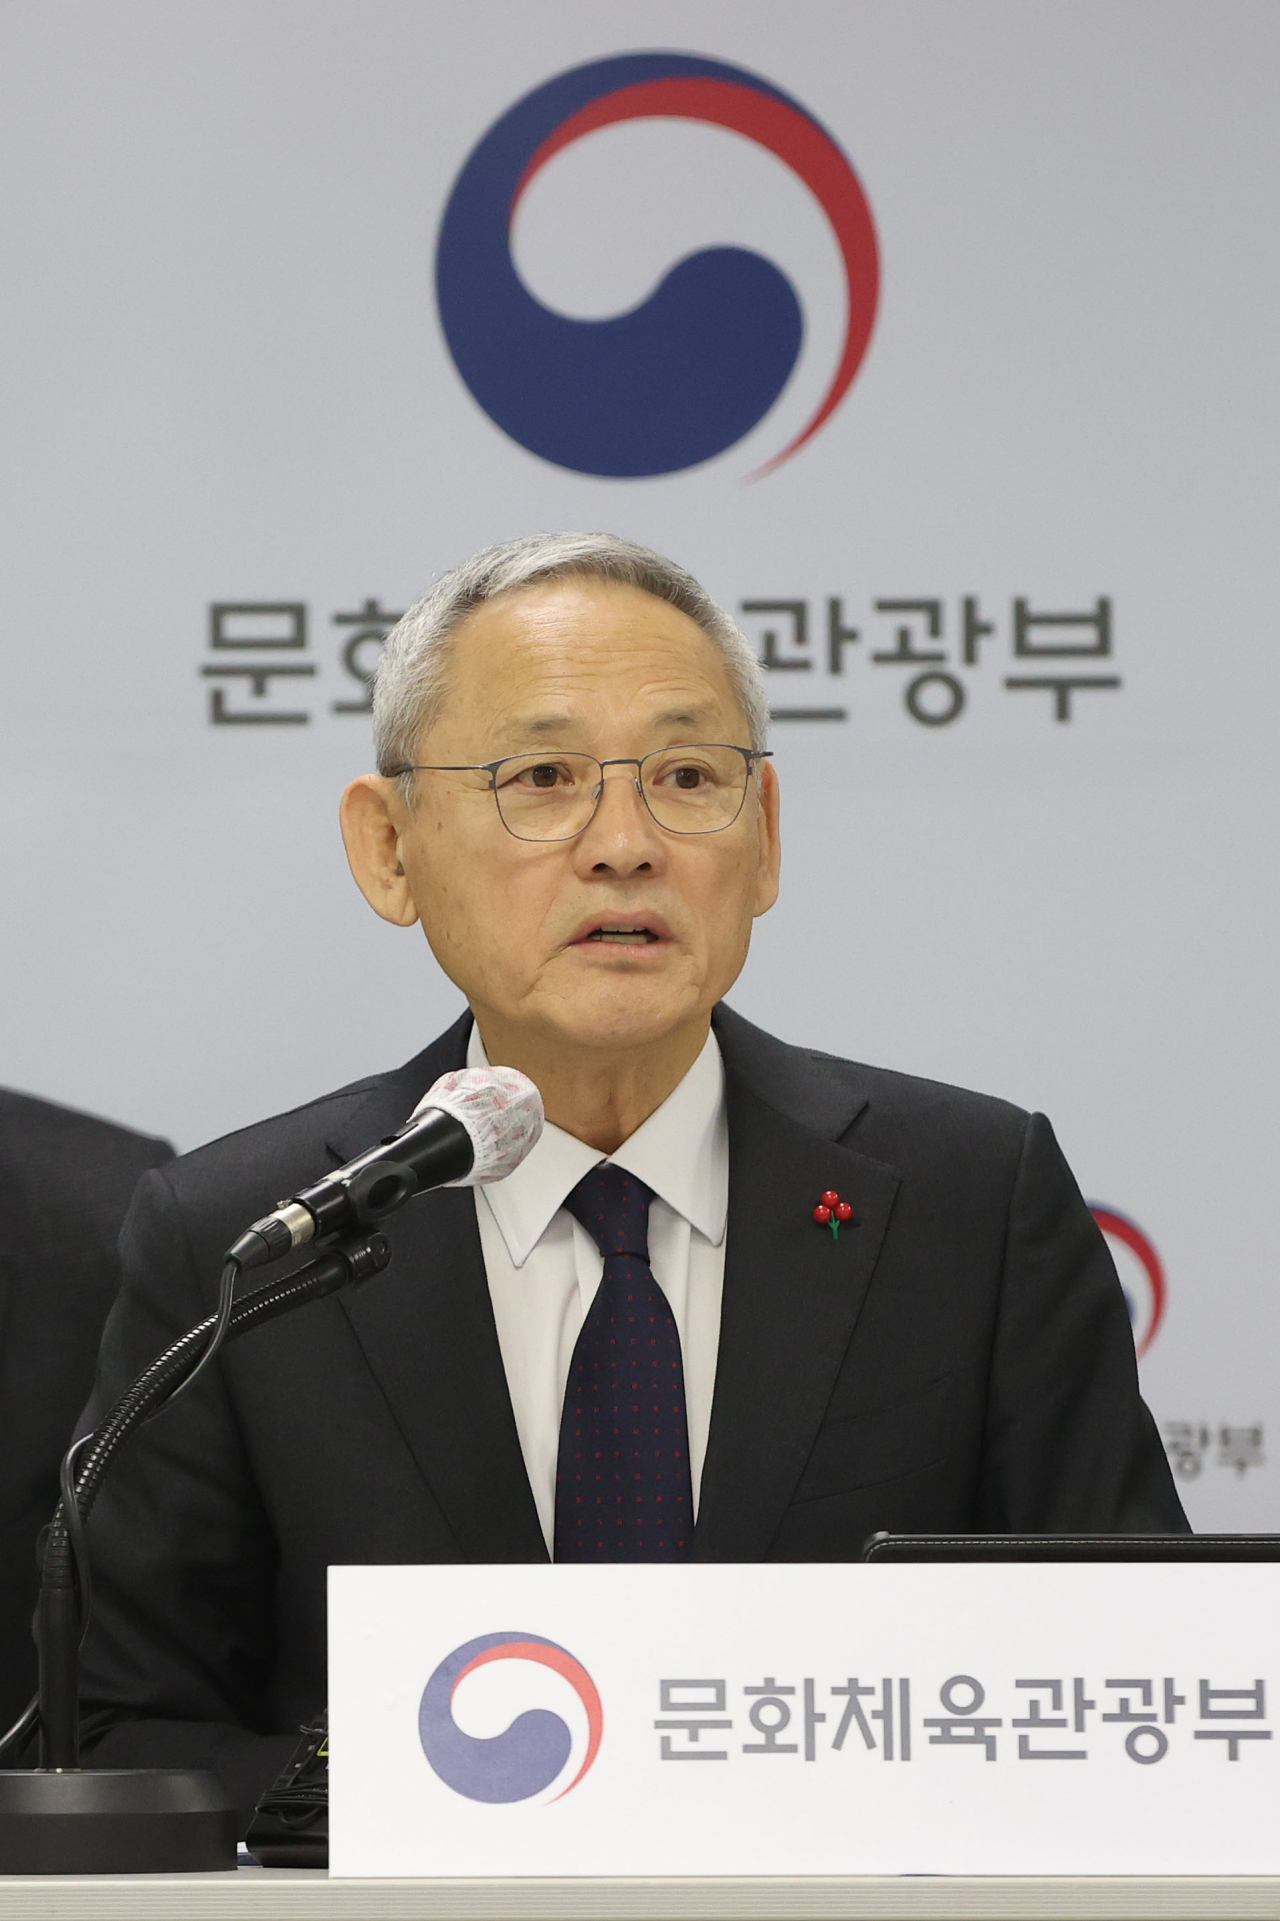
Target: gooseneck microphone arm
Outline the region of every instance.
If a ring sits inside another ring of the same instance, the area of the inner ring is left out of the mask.
[[[78,1650],[89,1621],[87,1565],[79,1538],[114,1457],[137,1428],[168,1405],[209,1363],[217,1346],[307,1303],[372,1277],[388,1265],[392,1251],[382,1234],[374,1233],[335,1242],[302,1268],[258,1288],[196,1325],[155,1358],[126,1390],[94,1432],[70,1451],[64,1466],[64,1487],[71,1485],[75,1502],[60,1501],[46,1535],[37,1619],[39,1694],[0,1744],[0,1751],[21,1739],[40,1718],[40,1768],[50,1771],[79,1767]]]

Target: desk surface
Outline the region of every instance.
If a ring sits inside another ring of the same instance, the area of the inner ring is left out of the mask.
[[[1280,1921],[1280,1878],[1192,1878],[911,1877],[723,1879],[332,1880],[322,1872],[240,1869],[232,1875],[0,1878],[0,1921],[430,1921],[946,1921],[949,1916],[978,1921],[1226,1921]]]

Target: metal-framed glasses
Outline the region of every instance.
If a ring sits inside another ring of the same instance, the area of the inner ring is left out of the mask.
[[[552,842],[573,839],[587,828],[596,813],[604,788],[605,770],[616,765],[635,768],[634,783],[652,818],[666,831],[679,834],[704,834],[725,830],[739,817],[756,764],[771,755],[766,751],[714,743],[658,749],[641,758],[601,760],[584,753],[555,751],[507,756],[485,764],[405,764],[389,771],[395,776],[424,770],[487,773],[502,824],[514,837],[528,841]]]

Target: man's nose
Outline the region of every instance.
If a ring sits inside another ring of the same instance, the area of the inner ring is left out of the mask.
[[[657,826],[643,798],[639,783],[639,769],[635,764],[615,763],[603,769],[601,792],[593,818],[577,842],[576,851],[580,862],[589,869],[608,868],[629,873],[656,864],[664,852]]]

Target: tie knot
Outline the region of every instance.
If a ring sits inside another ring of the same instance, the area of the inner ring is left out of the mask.
[[[648,1262],[648,1211],[654,1193],[646,1184],[622,1168],[602,1162],[592,1169],[566,1196],[563,1205],[592,1237],[603,1256],[625,1254]]]

